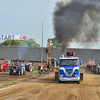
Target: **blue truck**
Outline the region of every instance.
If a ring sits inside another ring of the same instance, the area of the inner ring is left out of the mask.
[[[73,56],[73,52],[67,52],[67,56],[65,58],[64,56],[59,58],[59,83],[67,81],[75,81],[79,84],[80,84],[80,80],[83,80],[83,73],[80,73],[80,67],[78,66],[82,65],[82,61],[79,61],[79,57],[75,57]]]

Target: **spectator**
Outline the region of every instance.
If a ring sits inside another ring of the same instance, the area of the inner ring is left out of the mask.
[[[41,74],[41,64],[39,64],[38,69],[38,73]]]
[[[43,70],[43,64],[41,67],[41,74]]]
[[[48,71],[50,71],[50,66],[49,61],[47,67],[48,67]]]

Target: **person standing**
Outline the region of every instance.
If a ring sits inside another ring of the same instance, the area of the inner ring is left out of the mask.
[[[43,64],[41,67],[41,74],[43,71]]]
[[[41,74],[41,64],[39,64],[38,69],[38,73]]]

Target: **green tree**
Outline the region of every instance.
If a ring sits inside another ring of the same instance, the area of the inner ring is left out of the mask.
[[[61,46],[61,44],[59,44],[56,38],[52,38],[50,39],[51,41],[51,47],[55,47],[53,48],[58,47],[60,48]]]
[[[40,47],[40,44],[36,43],[36,41],[35,40],[31,38],[32,39],[24,40],[7,40],[2,43],[0,43],[1,46],[19,46],[32,47]]]
[[[26,41],[27,40],[23,41],[22,39],[22,41],[19,45],[19,46],[23,46],[34,47],[40,47],[40,44],[36,43],[37,42],[33,39],[31,38],[29,39]]]
[[[37,42],[33,39],[29,39],[27,43],[29,47],[40,47],[40,45],[36,43]]]

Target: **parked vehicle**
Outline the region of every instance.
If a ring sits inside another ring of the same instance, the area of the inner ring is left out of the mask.
[[[90,69],[88,70],[94,73],[96,73],[97,66],[96,61],[97,60],[92,59],[88,59],[90,60],[86,61],[86,65],[87,69]]]
[[[26,71],[30,71],[30,72],[34,70],[33,64],[29,62],[28,61],[25,65],[25,69]]]
[[[7,60],[5,59],[0,59],[0,71],[4,71],[3,70],[6,72],[9,71],[9,65]]]
[[[25,75],[26,74],[25,65],[24,67],[21,63],[21,60],[17,59],[18,60],[13,61],[12,64],[9,74],[11,75],[16,74],[21,75]]]

